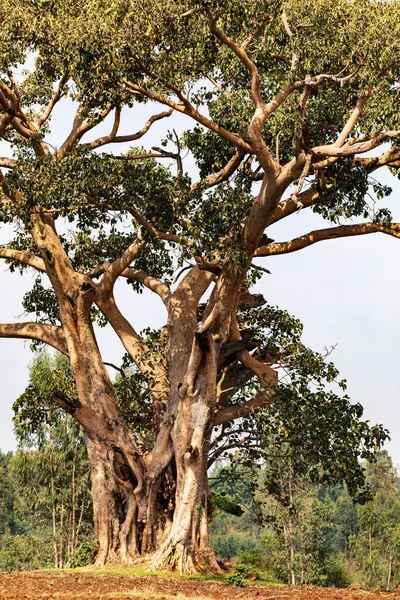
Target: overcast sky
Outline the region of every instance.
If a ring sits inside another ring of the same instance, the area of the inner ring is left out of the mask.
[[[400,295],[400,240],[379,233],[366,236],[326,241],[292,254],[261,259],[259,263],[268,268],[273,273],[263,277],[256,290],[262,293],[270,304],[277,304],[299,318],[304,323],[304,341],[315,350],[337,345],[331,358],[347,381],[352,401],[361,403],[365,409],[365,417],[374,423],[381,423],[390,430],[392,440],[387,446],[396,464],[400,464],[400,413],[397,385],[400,331],[400,323],[398,318]],[[32,358],[27,341],[0,339],[0,378],[1,382],[0,423],[0,448],[5,451],[14,449],[16,445],[12,427],[12,404],[25,388],[28,377],[28,366]],[[165,322],[165,310],[158,296],[148,292],[141,296],[135,294],[124,282],[118,284],[117,301],[124,314],[138,330],[150,325],[157,326]],[[10,274],[4,264],[0,263],[1,309],[1,323],[27,319],[22,314],[21,298],[32,282],[31,274]],[[307,209],[269,228],[268,234],[277,241],[283,241],[314,229],[327,226],[322,219]],[[56,147],[68,132],[73,115],[73,107],[69,102],[58,106],[53,119],[53,131],[58,132],[49,136],[48,141]],[[175,127],[178,132],[192,125],[186,118],[174,115],[166,121],[157,123],[141,141],[148,148],[159,143],[167,128]],[[159,110],[148,104],[132,111],[123,111],[121,133],[131,133],[141,128],[149,115]],[[98,332],[104,361],[118,363],[124,349],[110,328]],[[379,177],[394,188],[390,205],[395,220],[400,221],[400,182],[386,173]],[[0,230],[0,246],[6,243],[12,238],[12,229],[2,226]],[[97,130],[101,133],[108,132],[108,123]],[[7,149],[0,143],[0,155],[4,155]],[[119,145],[115,150],[119,152],[125,149]],[[186,168],[193,169],[189,163]]]

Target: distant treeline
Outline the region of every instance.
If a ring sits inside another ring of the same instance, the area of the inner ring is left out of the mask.
[[[240,485],[240,476],[233,479],[224,468],[215,476],[216,488],[223,489],[226,498],[236,499],[245,510],[240,518],[229,515],[218,510],[212,525],[213,542],[220,559],[247,564],[248,570],[262,574],[264,578],[296,584],[312,584],[326,586],[346,587],[353,583],[360,583],[364,588],[391,590],[400,583],[400,483],[399,475],[386,451],[380,451],[374,464],[365,463],[366,477],[369,488],[370,500],[363,503],[354,502],[344,485],[313,485],[307,476],[295,477],[286,456],[282,460],[275,456],[271,461],[281,463],[273,471],[275,475],[272,479],[269,472],[271,465],[266,465],[261,472],[259,490],[252,498],[248,493],[245,478]]]

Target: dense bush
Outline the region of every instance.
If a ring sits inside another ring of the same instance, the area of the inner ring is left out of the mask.
[[[231,585],[239,587],[243,587],[246,583],[246,576],[247,570],[246,565],[242,564],[238,564],[235,568],[226,578],[226,582]]]
[[[0,537],[0,571],[11,571],[32,570],[46,568],[51,566],[51,556],[50,545],[45,539],[31,535],[12,535],[11,531],[7,530],[4,535]]]
[[[352,582],[351,574],[349,569],[346,565],[344,555],[333,555],[328,558],[324,565],[325,577],[325,585],[331,587],[345,588],[349,586]]]
[[[98,544],[97,540],[87,540],[80,543],[71,557],[70,557],[68,566],[71,568],[75,568],[84,566],[88,565],[92,563],[95,557],[96,553],[98,549]]]

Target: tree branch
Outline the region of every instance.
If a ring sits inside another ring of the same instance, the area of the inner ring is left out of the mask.
[[[156,399],[162,402],[165,400],[168,388],[165,369],[161,362],[155,364],[150,355],[149,359],[149,349],[126,318],[122,314],[115,302],[113,295],[106,298],[101,294],[96,294],[95,302],[102,312],[120,339],[124,347],[141,372],[148,381],[149,388]]]
[[[111,292],[117,279],[125,270],[136,257],[141,249],[145,244],[145,240],[135,240],[121,256],[111,263],[105,268],[103,277],[97,288],[99,294],[109,295]]]
[[[245,349],[237,352],[237,356],[240,361],[246,368],[257,376],[263,388],[269,388],[273,389],[276,387],[278,380],[278,376],[277,372],[268,365],[250,354],[248,350]]]
[[[56,155],[58,159],[62,159],[66,154],[82,137],[86,133],[97,125],[99,121],[91,122],[85,119],[85,108],[81,104],[77,110],[71,131],[70,133],[58,151]],[[110,105],[105,109],[104,109],[100,116],[100,121],[104,120],[112,110],[112,106]]]
[[[238,45],[217,26],[217,22],[210,8],[207,5],[205,9],[207,16],[210,30],[219,41],[231,49],[245,67],[250,75],[252,100],[256,109],[248,128],[248,135],[251,142],[252,150],[256,155],[265,172],[275,173],[279,171],[279,167],[272,156],[262,136],[261,131],[264,123],[269,113],[261,95],[261,77],[255,64],[248,55],[244,47]]]
[[[8,168],[11,169],[15,167],[17,163],[18,162],[14,159],[6,157],[0,157],[0,167]],[[1,128],[1,122],[0,124],[0,130]],[[1,131],[0,134],[1,136]]]
[[[320,198],[320,194],[312,188],[310,188],[297,195],[296,201],[292,196],[280,202],[272,214],[268,222],[269,226],[288,216],[302,209],[313,205]]]
[[[399,167],[400,155],[400,146],[392,146],[388,151],[383,154],[379,156],[367,158],[355,158],[355,161],[366,166],[369,173],[373,172],[383,166],[387,166],[397,168]]]
[[[129,280],[136,281],[142,284],[150,290],[159,295],[163,302],[167,306],[170,299],[172,295],[168,285],[166,283],[162,282],[143,271],[129,268],[123,271],[122,275]]]
[[[68,351],[64,333],[61,327],[50,325],[31,322],[23,323],[0,324],[0,338],[8,338],[31,339],[45,343],[51,346],[63,354],[68,356]]]
[[[232,50],[246,68],[248,70],[251,80],[251,91],[253,103],[257,107],[263,107],[264,105],[260,90],[261,86],[261,79],[257,68],[254,62],[249,57],[244,47],[238,45],[217,26],[216,20],[210,8],[206,5],[205,9],[208,20],[210,30],[217,39]]]
[[[252,399],[242,404],[234,404],[234,405],[222,408],[216,413],[214,420],[214,425],[220,425],[237,419],[242,418],[259,411],[273,403],[273,390],[268,391],[266,390],[262,390]]]
[[[290,253],[307,247],[321,241],[332,239],[376,233],[383,233],[400,239],[400,223],[394,223],[389,226],[385,226],[369,222],[360,224],[350,225],[342,225],[335,227],[312,231],[304,235],[289,241],[285,242],[272,243],[266,246],[258,248],[255,253],[255,257],[260,256],[270,256]]]
[[[144,136],[155,122],[164,118],[171,116],[173,109],[151,116],[144,126],[138,132],[129,135],[117,136],[118,129],[120,124],[121,107],[116,107],[114,124],[112,130],[109,135],[99,138],[88,144],[91,149],[94,149],[107,144],[114,143],[123,143],[137,140]]]
[[[338,137],[335,143],[335,146],[341,147],[345,142],[349,134],[350,134],[362,113],[368,101],[372,94],[372,86],[366,87],[358,101],[351,115]]]
[[[159,93],[154,92],[128,80],[124,79],[123,82],[131,92],[142,95],[150,99],[165,105],[169,106],[178,112],[188,115],[193,119],[247,153],[252,153],[252,147],[238,135],[230,132],[200,113],[189,101],[178,103]]]
[[[395,139],[400,137],[400,130],[394,130],[381,133],[368,139],[362,138],[351,140],[348,143],[341,147],[334,145],[330,145],[314,147],[312,151],[316,156],[321,155],[329,157],[342,157],[351,156],[368,152],[376,148],[389,139]],[[321,164],[317,163],[313,165],[315,169],[321,168]]]
[[[13,260],[17,261],[32,267],[42,272],[46,272],[45,264],[42,259],[34,254],[27,251],[8,248],[0,247],[0,258],[6,259]]]
[[[61,98],[62,97],[63,89],[69,78],[68,74],[62,75],[62,77],[54,94],[45,110],[41,116],[36,122],[35,124],[38,129],[47,121],[50,116],[52,112],[54,107]]]
[[[20,105],[20,96],[12,91],[4,82],[0,80],[0,104],[6,114],[0,122],[0,135],[2,135],[8,125],[12,125],[19,134],[28,139],[34,139],[40,142],[39,131],[37,128],[22,111]],[[39,143],[36,152],[42,154],[47,153],[43,143]]]
[[[125,268],[119,275],[131,281],[137,281],[155,293],[160,296],[166,306],[171,296],[171,293],[168,285],[155,278],[144,271],[131,268]],[[111,266],[111,262],[105,262],[98,266],[86,275],[91,278],[95,278],[101,276]]]
[[[238,168],[242,162],[245,155],[245,153],[240,150],[237,150],[233,157],[229,161],[221,170],[208,176],[192,185],[192,191],[199,187],[203,187],[210,188],[217,185],[227,180]]]
[[[181,244],[182,242],[181,238],[177,235],[172,233],[163,232],[154,227],[150,222],[145,219],[139,212],[134,209],[133,208],[130,212],[136,221],[152,234],[156,239],[160,239]]]

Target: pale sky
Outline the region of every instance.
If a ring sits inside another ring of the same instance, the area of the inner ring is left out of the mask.
[[[340,368],[341,376],[347,379],[349,391],[352,401],[361,403],[365,409],[364,417],[375,423],[381,423],[390,430],[392,441],[386,445],[395,462],[400,464],[400,409],[398,405],[397,376],[399,353],[400,323],[397,319],[400,296],[400,240],[381,234],[321,242],[294,254],[260,259],[260,263],[273,273],[263,277],[256,290],[264,295],[268,302],[286,309],[304,323],[304,342],[315,350],[322,351],[326,347],[337,345],[330,359]],[[16,444],[12,429],[12,403],[24,391],[28,377],[28,366],[32,358],[27,341],[0,339],[0,378],[2,382],[0,409],[0,449],[5,451],[14,449]],[[139,331],[148,326],[159,326],[165,322],[165,310],[157,295],[147,292],[140,297],[122,281],[117,288],[117,301],[123,313]],[[0,261],[1,311],[1,323],[23,320],[21,301],[24,291],[29,289],[32,279],[30,275],[10,274],[4,264]],[[327,223],[307,209],[300,214],[296,214],[270,228],[267,233],[277,241],[283,241],[317,228],[326,227]],[[156,123],[140,142],[147,148],[158,144],[168,128],[176,127],[178,133],[193,124],[183,117],[174,115],[167,120]],[[58,106],[53,119],[53,128],[58,134],[49,136],[48,141],[56,147],[67,133],[72,122],[73,108],[69,102]],[[123,112],[121,133],[131,133],[141,128],[149,115],[161,111],[150,104],[131,111]],[[123,354],[123,348],[111,328],[99,331],[99,341],[105,361],[117,363]],[[395,189],[390,203],[395,222],[400,220],[400,182],[386,173],[383,180]],[[13,234],[9,228],[0,226],[0,245],[7,243]],[[106,133],[110,127],[109,123],[98,128],[99,133]],[[0,155],[5,155],[6,149],[0,142]],[[116,151],[125,151],[127,146],[118,145]]]

